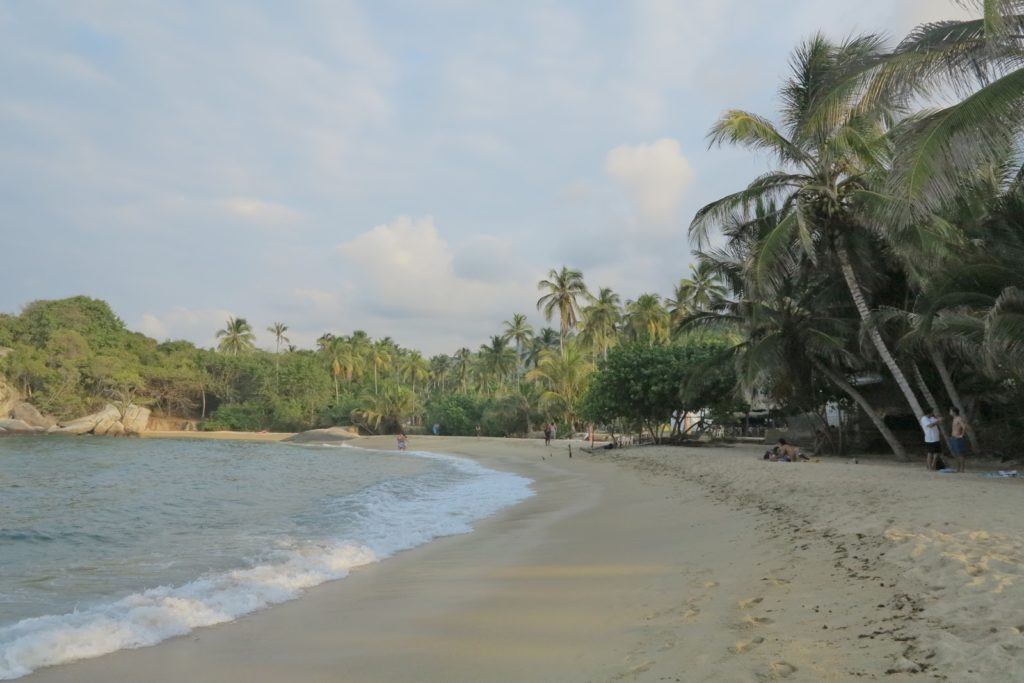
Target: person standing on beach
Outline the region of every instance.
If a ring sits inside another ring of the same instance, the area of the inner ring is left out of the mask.
[[[550,423],[546,423],[544,427],[544,437],[545,445],[549,447],[551,440],[551,427]]]
[[[937,460],[942,451],[941,444],[941,435],[938,425],[943,421],[933,413],[935,412],[930,412],[921,418],[920,422],[924,435],[926,458],[926,468],[930,470],[936,469]]]
[[[405,451],[407,444],[407,437],[404,431],[400,430],[397,436],[397,447],[399,451]]]
[[[552,422],[551,425],[551,438],[552,440],[556,440],[557,436],[557,428],[556,424]]]
[[[952,417],[950,445],[950,451],[957,461],[956,471],[959,473],[965,472],[965,465],[967,446],[965,437],[966,433],[966,423],[958,408],[954,407],[949,410]]]

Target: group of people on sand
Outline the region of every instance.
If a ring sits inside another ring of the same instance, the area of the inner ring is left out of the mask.
[[[941,458],[942,452],[942,436],[940,426],[945,420],[931,411],[919,420],[923,433],[927,469],[960,473],[965,472],[967,445],[966,439],[967,425],[958,408],[952,407],[950,411],[951,426],[948,443],[951,454],[956,460],[956,468],[946,468]],[[764,453],[763,459],[767,461],[780,462],[793,462],[810,460],[797,446],[788,443],[785,438],[779,438],[776,445]]]
[[[926,468],[930,470],[946,470],[941,459],[942,450],[940,425],[944,422],[944,418],[936,416],[934,409],[921,418],[920,422],[924,435],[924,442],[926,457]],[[955,407],[950,408],[951,428],[948,444],[951,454],[956,460],[956,467],[951,469],[957,473],[965,473],[965,467],[967,448],[966,437],[967,425],[959,410]]]
[[[555,423],[547,423],[544,427],[544,435],[545,445],[550,445],[552,441],[556,438],[557,430]]]
[[[777,462],[788,462],[809,461],[810,459],[796,446],[788,443],[785,438],[779,438],[776,445],[764,453],[763,459],[768,461]]]

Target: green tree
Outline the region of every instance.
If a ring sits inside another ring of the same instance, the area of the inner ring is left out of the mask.
[[[224,329],[217,331],[216,336],[220,340],[218,347],[219,351],[232,355],[236,355],[253,350],[255,346],[255,336],[251,326],[245,318],[229,317]]]
[[[557,311],[560,323],[560,349],[564,350],[566,334],[576,326],[579,319],[580,305],[578,300],[588,298],[588,292],[581,272],[563,266],[560,271],[551,268],[547,279],[538,282],[538,289],[546,293],[537,300],[537,309],[543,312],[546,320],[551,321]]]

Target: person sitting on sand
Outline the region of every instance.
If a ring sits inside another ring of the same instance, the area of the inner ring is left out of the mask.
[[[400,430],[397,436],[397,447],[399,451],[405,451],[407,444],[407,437],[404,431]]]
[[[776,446],[766,452],[762,459],[771,461],[784,462],[794,462],[800,460],[809,461],[809,458],[803,454],[801,450],[797,447],[788,443],[784,438],[779,438]]]

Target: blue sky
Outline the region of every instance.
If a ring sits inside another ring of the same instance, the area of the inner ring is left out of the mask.
[[[320,333],[361,329],[431,353],[481,344],[515,311],[527,312],[538,325],[536,282],[552,266],[580,267],[591,287],[612,286],[628,299],[648,290],[667,294],[691,262],[685,228],[696,209],[748,181],[764,163],[735,150],[706,150],[705,133],[720,111],[738,107],[770,114],[791,47],[819,28],[837,38],[862,29],[900,36],[920,21],[963,15],[963,10],[945,0],[654,0],[591,2],[471,2],[462,0],[347,2],[0,2],[0,228],[6,256],[0,310],[15,311],[33,299],[85,294],[108,300],[129,326],[161,339],[186,338],[207,345],[228,314],[249,318],[269,346],[268,324],[284,321],[295,343],[308,347]]]

